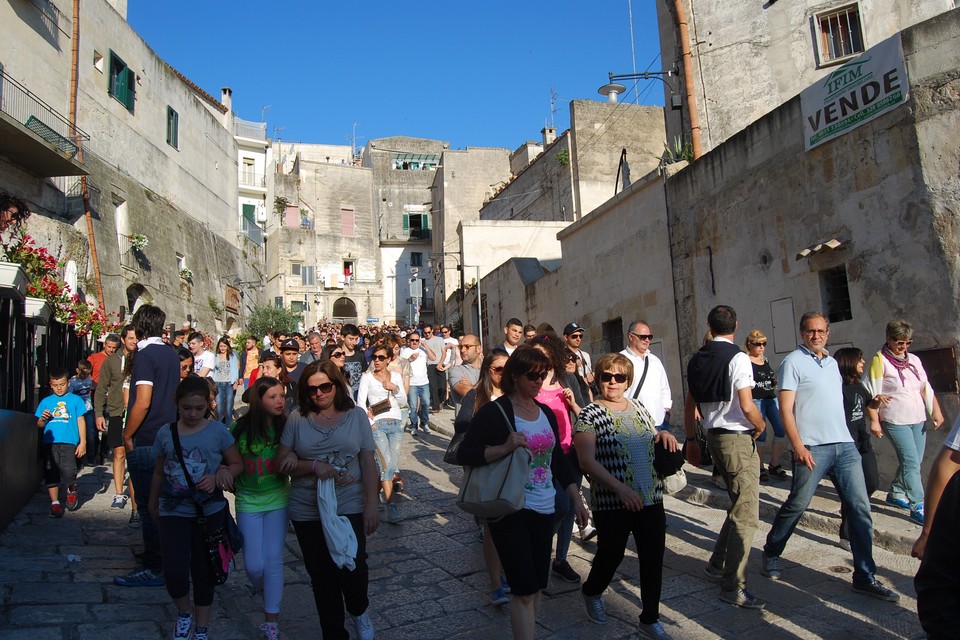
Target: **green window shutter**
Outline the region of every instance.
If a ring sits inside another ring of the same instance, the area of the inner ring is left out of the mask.
[[[252,223],[255,223],[255,205],[249,204],[242,204],[242,210],[243,218],[247,220]]]
[[[178,113],[170,107],[168,105],[167,112],[167,135],[166,142],[175,148],[178,148]]]
[[[409,214],[404,213],[406,214],[403,214],[402,223],[402,227],[404,231],[408,231],[410,227],[410,225]]]
[[[430,230],[430,218],[429,214],[422,214],[422,230],[426,231]]]
[[[131,69],[127,66],[122,74],[123,84],[125,91],[125,98],[123,102],[128,109],[132,111],[134,108],[134,96],[135,76]]]

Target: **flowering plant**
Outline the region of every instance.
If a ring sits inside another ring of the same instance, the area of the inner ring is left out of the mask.
[[[138,233],[134,233],[129,236],[130,243],[132,248],[137,251],[141,251],[148,246],[149,240],[147,236],[143,234]]]
[[[179,270],[179,274],[182,279],[188,282],[193,282],[193,274],[191,270],[185,267],[184,267]]]
[[[119,314],[106,313],[100,309],[92,307],[86,302],[81,299],[79,295],[74,294],[67,304],[61,305],[57,310],[57,319],[63,323],[73,325],[75,333],[81,337],[91,333],[102,336],[111,333],[118,333],[122,327],[122,322]]]

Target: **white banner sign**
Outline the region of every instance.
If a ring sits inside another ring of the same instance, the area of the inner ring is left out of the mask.
[[[801,93],[801,109],[803,118],[805,149],[809,150],[823,143],[838,137],[905,103],[909,97],[907,76],[902,52],[900,35],[898,34],[881,42],[860,55],[838,67],[816,84],[809,87]]]

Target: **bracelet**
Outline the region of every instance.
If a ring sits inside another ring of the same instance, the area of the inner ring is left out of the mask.
[[[687,442],[696,442],[698,439],[694,436],[689,436],[684,440]]]

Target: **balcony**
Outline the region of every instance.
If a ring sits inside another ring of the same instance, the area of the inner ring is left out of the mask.
[[[89,141],[89,136],[81,130],[71,125],[66,118],[6,73],[0,69],[0,147],[5,155],[25,170],[40,177],[76,176],[88,173],[75,158],[82,143]]]
[[[249,171],[240,170],[239,175],[239,186],[257,189],[265,189],[265,175]]]
[[[234,118],[234,135],[238,137],[266,141],[266,130],[267,124],[264,122],[256,122],[243,120],[239,118]]]

